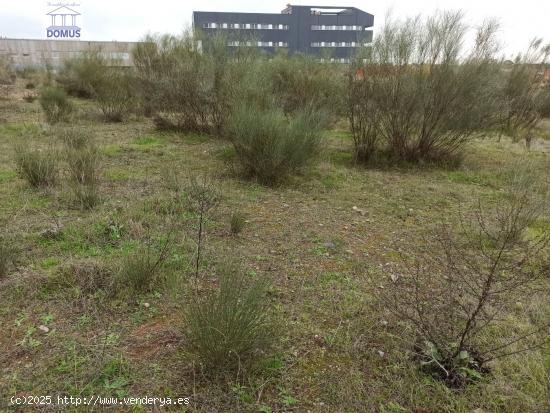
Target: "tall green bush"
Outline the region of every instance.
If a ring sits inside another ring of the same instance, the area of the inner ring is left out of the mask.
[[[57,153],[51,149],[41,150],[31,149],[27,144],[20,144],[15,147],[15,158],[17,169],[17,173],[29,183],[32,187],[42,187],[52,185],[56,182],[58,173]]]
[[[77,57],[66,60],[57,78],[57,81],[69,95],[85,98],[93,98],[98,85],[102,83],[106,68],[108,68],[107,59],[103,57],[100,51],[90,51],[81,54]]]
[[[351,69],[348,98],[348,113],[355,144],[355,155],[358,160],[368,160],[380,142],[384,143],[383,149],[392,157],[399,160],[415,161],[426,160],[443,160],[459,154],[467,141],[476,133],[494,125],[498,94],[495,54],[497,50],[495,36],[498,26],[493,22],[488,22],[477,31],[475,46],[470,50],[464,50],[463,40],[467,32],[463,16],[459,13],[446,12],[434,15],[424,20],[419,18],[398,22],[390,21],[380,31],[371,47],[362,52]]]
[[[230,125],[230,135],[239,161],[245,173],[266,185],[273,185],[280,182],[291,173],[305,166],[320,150],[321,143],[320,139],[321,129],[323,125],[323,118],[320,113],[303,113],[291,118],[286,117],[282,111],[275,109],[259,110],[242,107],[233,114]]]
[[[108,69],[104,74],[102,81],[95,86],[94,91],[98,104],[104,116],[107,121],[118,122],[122,121],[135,107],[134,92],[136,85],[130,72],[126,69],[113,67]]]
[[[65,92],[60,88],[48,86],[41,89],[39,97],[39,102],[45,114],[48,123],[53,124],[60,122],[67,121],[74,109]]]
[[[193,349],[207,368],[218,373],[238,369],[250,362],[273,341],[272,325],[267,309],[265,295],[265,283],[252,280],[242,274],[238,269],[228,268],[223,271],[219,279],[219,288],[208,292],[195,298],[187,310],[188,336]]]

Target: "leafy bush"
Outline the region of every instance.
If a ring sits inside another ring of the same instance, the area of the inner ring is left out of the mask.
[[[34,150],[25,145],[17,145],[15,149],[15,158],[18,175],[26,180],[32,187],[37,187],[53,185],[56,181],[58,172],[57,157],[57,153],[51,149],[45,150]]]
[[[537,198],[539,190],[528,175],[513,177],[513,183],[507,198],[496,211],[487,213],[479,206],[471,225],[464,227],[464,237],[458,237],[445,227],[437,233],[437,244],[429,243],[421,259],[407,260],[409,273],[394,276],[378,293],[387,309],[396,314],[399,320],[409,326],[415,334],[414,352],[423,369],[451,387],[461,387],[481,377],[490,361],[539,347],[547,340],[550,326],[548,320],[534,321],[535,327],[530,330],[519,328],[513,332],[502,328],[508,310],[516,301],[529,300],[534,293],[547,291],[547,285],[541,282],[548,272],[548,264],[545,260],[545,250],[550,243],[550,229],[542,229],[535,234],[527,229],[549,212]]]
[[[134,83],[130,73],[126,73],[125,69],[117,68],[111,68],[105,72],[101,82],[94,89],[98,104],[104,116],[107,121],[118,122],[122,121],[135,106],[133,89],[136,85]]]
[[[194,299],[187,312],[188,333],[190,342],[194,350],[206,367],[217,372],[235,370],[253,359],[261,350],[266,348],[272,338],[272,332],[270,328],[270,319],[266,308],[265,291],[265,283],[248,279],[234,268],[224,269],[219,279],[219,289],[209,291],[205,294]]]
[[[85,98],[93,98],[99,85],[103,83],[104,74],[108,65],[106,60],[99,51],[93,51],[80,54],[77,58],[66,60],[64,66],[57,77],[57,81],[69,95]]]
[[[323,123],[320,113],[304,113],[289,119],[279,110],[270,110],[264,111],[241,108],[232,117],[229,130],[238,159],[246,174],[257,178],[260,183],[267,185],[273,185],[280,182],[289,174],[305,166],[320,150],[320,134]]]
[[[67,121],[73,110],[73,106],[68,99],[66,94],[62,89],[55,87],[44,87],[40,92],[39,101],[47,119],[48,123],[53,124],[63,121]]]
[[[493,22],[488,22],[478,30],[475,47],[466,54],[462,47],[466,29],[462,14],[447,12],[430,17],[425,21],[418,18],[399,22],[389,21],[376,37],[371,47],[359,55],[350,75],[348,99],[348,113],[355,145],[355,155],[358,160],[367,161],[376,149],[379,140],[384,142],[386,152],[393,158],[410,161],[447,159],[460,152],[464,145],[473,134],[490,126],[495,122],[497,94],[498,89],[494,55],[496,51],[495,33],[498,26]]]

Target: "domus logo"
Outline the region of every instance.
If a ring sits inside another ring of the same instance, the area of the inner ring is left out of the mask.
[[[47,38],[80,38],[81,32],[81,28],[77,24],[77,16],[80,16],[80,13],[69,7],[58,2],[57,6],[60,6],[46,14],[51,17],[51,25],[47,29]],[[78,4],[71,4],[72,8]]]

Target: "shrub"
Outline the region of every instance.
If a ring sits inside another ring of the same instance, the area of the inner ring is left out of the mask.
[[[94,138],[93,134],[89,130],[79,127],[65,127],[55,130],[54,132],[64,144],[67,150],[72,150],[81,149],[93,146]]]
[[[88,295],[92,295],[98,292],[98,290],[103,290],[110,292],[112,288],[113,278],[112,269],[107,266],[101,261],[90,259],[85,259],[70,264],[65,270],[70,275],[74,278],[74,282],[79,288],[81,292]]]
[[[367,161],[377,147],[378,139],[384,141],[386,153],[399,160],[415,161],[424,160],[444,160],[459,153],[469,138],[493,124],[495,120],[497,91],[495,61],[496,44],[494,37],[498,26],[493,22],[488,22],[478,30],[475,47],[466,54],[462,47],[466,29],[461,13],[446,13],[433,16],[424,21],[419,19],[409,19],[404,22],[390,22],[383,27],[370,48],[358,56],[350,74],[348,101],[348,114],[355,145],[355,155],[358,160]]]
[[[169,233],[158,249],[154,248],[150,242],[145,246],[140,248],[135,252],[125,257],[122,262],[117,277],[117,289],[120,294],[130,296],[134,293],[140,293],[149,292],[152,288],[159,270],[166,260],[168,256],[172,241],[172,236],[173,226]]]
[[[337,116],[343,114],[342,109],[345,86],[344,70],[337,64],[321,62],[317,59],[307,56],[295,56],[277,55],[274,59],[264,61],[258,69],[265,72],[263,81],[267,83],[268,93],[273,96],[286,114],[298,114],[306,108],[315,111],[322,111],[326,114]],[[253,85],[261,90],[265,90],[267,86]]]
[[[323,122],[320,113],[303,113],[289,120],[281,111],[275,110],[264,111],[242,108],[233,115],[229,129],[237,157],[246,174],[257,178],[260,183],[267,185],[273,185],[280,182],[289,174],[305,166],[320,151],[320,133]]]
[[[25,145],[18,145],[15,149],[15,158],[18,175],[26,180],[31,186],[36,187],[53,185],[56,181],[58,172],[57,155],[55,151],[51,150],[34,150]]]
[[[98,183],[99,165],[99,152],[95,146],[86,147],[77,149],[66,149],[66,158],[69,170],[69,177],[72,182],[85,185],[94,185]]]
[[[500,113],[500,124],[502,132],[507,133],[515,139],[524,138],[529,148],[534,129],[543,115],[545,108],[545,101],[549,95],[543,86],[544,80],[543,76],[550,50],[550,45],[543,46],[542,39],[535,39],[531,43],[526,53],[517,56],[511,69],[503,74],[504,78],[501,100],[502,106]]]
[[[241,274],[238,270],[233,268],[224,270],[219,279],[219,289],[211,290],[202,296],[196,297],[187,310],[188,336],[194,350],[206,367],[217,372],[235,370],[253,359],[261,350],[266,348],[272,338],[272,333],[270,329],[270,321],[266,306],[265,295],[265,284],[258,281],[251,280]]]
[[[464,237],[455,236],[445,227],[437,232],[437,244],[428,243],[426,254],[409,266],[409,273],[392,277],[392,281],[377,291],[385,306],[414,331],[416,344],[413,349],[424,370],[452,387],[461,387],[481,377],[489,361],[530,350],[542,345],[548,339],[549,320],[533,321],[536,327],[528,331],[520,328],[514,332],[501,329],[509,308],[518,301],[527,300],[534,294],[548,287],[541,282],[548,272],[548,263],[544,263],[545,249],[550,243],[550,230],[528,231],[529,227],[548,212],[542,203],[537,200],[538,192],[528,175],[515,179],[507,199],[492,213],[487,213],[479,206],[471,226],[464,226]]]
[[[246,220],[244,215],[238,212],[235,212],[231,214],[230,221],[230,228],[231,232],[233,235],[237,235],[241,233],[244,228],[246,224]]]
[[[96,183],[92,184],[81,184],[72,182],[70,186],[71,186],[72,194],[75,201],[79,208],[83,210],[88,210],[93,208],[101,202],[101,198],[99,194],[98,186]]]
[[[64,142],[65,148],[65,159],[67,163],[69,183],[74,198],[80,209],[86,210],[95,207],[100,201],[100,197],[98,192],[100,163],[100,155],[94,143],[94,138],[91,133],[75,128],[65,128],[58,131],[60,139]]]
[[[199,50],[196,46],[200,34],[186,33],[179,37],[174,36],[148,37],[133,50],[133,57],[139,81],[141,101],[147,113],[154,116],[156,125],[163,129],[175,129],[194,132],[223,134],[239,82],[246,60],[238,53],[235,59],[230,59],[227,53],[226,42],[222,37],[206,38],[202,39],[203,51]]]
[[[95,92],[98,86],[102,84],[105,72],[107,68],[107,60],[103,57],[99,51],[92,51],[81,54],[77,57],[72,59],[66,60],[64,66],[57,77],[57,81],[69,95],[85,98],[91,98],[95,97]]]
[[[98,104],[106,120],[113,122],[121,122],[134,107],[134,100],[133,88],[135,87],[130,73],[126,73],[124,68],[111,68],[105,72],[102,81],[94,89]]]
[[[52,124],[68,120],[69,117],[73,110],[73,106],[68,99],[66,94],[62,89],[55,87],[44,87],[40,92],[39,101],[47,119],[48,123]]]

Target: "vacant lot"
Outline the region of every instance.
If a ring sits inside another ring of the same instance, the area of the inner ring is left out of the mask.
[[[450,389],[419,371],[407,352],[406,331],[376,300],[372,283],[401,272],[399,252],[415,253],[432,227],[443,221],[456,226],[460,216],[468,216],[480,199],[488,206],[498,206],[509,174],[522,163],[531,162],[544,182],[550,179],[550,141],[538,139],[530,150],[506,137],[480,138],[468,146],[462,165],[451,169],[413,166],[366,168],[353,165],[350,135],[337,130],[326,131],[321,161],[280,187],[268,188],[241,179],[232,166],[233,149],[227,141],[205,136],[157,132],[149,118],[112,124],[103,122],[97,109],[87,101],[75,101],[80,110],[74,122],[81,129],[94,131],[101,156],[100,204],[86,212],[75,207],[64,179],[48,189],[33,189],[15,173],[14,144],[29,136],[33,146],[48,148],[56,134],[44,123],[39,104],[14,99],[0,101],[0,221],[3,235],[8,237],[17,253],[8,275],[0,279],[0,411],[31,411],[28,405],[18,409],[6,404],[12,395],[34,395],[191,397],[189,406],[154,411],[251,412],[545,412],[549,409],[550,355],[542,349],[495,361],[481,381],[462,390]],[[218,377],[207,376],[187,345],[185,311],[196,289],[192,268],[195,217],[179,200],[179,187],[190,175],[209,176],[223,195],[219,205],[206,221],[202,287],[217,283],[217,267],[228,258],[238,262],[250,278],[269,280],[268,303],[275,319],[274,334],[280,338],[266,356],[246,372]],[[172,233],[168,257],[151,292],[127,296],[112,293],[109,278],[140,245],[165,240]],[[508,313],[502,325],[518,333],[529,327],[532,319],[547,318],[550,310],[547,297],[535,294]],[[43,411],[151,411],[151,407],[86,407],[39,407]],[[246,221],[240,234],[231,234],[230,217],[239,212]],[[540,136],[550,136],[547,121]]]

